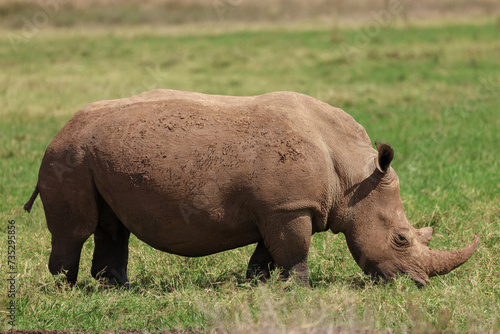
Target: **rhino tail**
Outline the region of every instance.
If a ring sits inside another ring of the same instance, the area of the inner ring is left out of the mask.
[[[38,186],[36,186],[34,191],[31,196],[29,200],[24,206],[24,210],[29,213],[30,213],[31,210],[34,202],[39,193],[39,191]]]

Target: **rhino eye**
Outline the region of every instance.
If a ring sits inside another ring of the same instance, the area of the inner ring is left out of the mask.
[[[400,247],[408,246],[409,244],[409,243],[405,236],[404,236],[400,234],[396,234],[394,240],[396,245]]]

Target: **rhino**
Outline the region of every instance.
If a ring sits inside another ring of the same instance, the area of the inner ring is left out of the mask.
[[[451,252],[428,248],[433,227],[414,228],[405,215],[400,195],[398,176],[391,165],[395,152],[390,145],[376,142],[376,151],[363,127],[345,112],[309,96],[293,92],[277,92],[247,97],[222,96],[172,90],[154,90],[128,98],[95,102],[78,111],[51,141],[43,157],[35,190],[24,207],[29,213],[38,194],[41,198],[49,231],[52,237],[49,269],[52,274],[64,273],[69,284],[76,284],[81,250],[85,241],[93,234],[95,243],[91,271],[92,277],[108,279],[127,287],[128,240],[131,233],[152,247],[169,253],[190,257],[204,256],[256,243],[256,248],[248,263],[247,277],[267,279],[273,269],[279,268],[284,279],[293,274],[300,283],[309,287],[308,256],[312,234],[325,231],[343,233],[352,256],[365,274],[389,281],[406,274],[420,286],[428,285],[429,277],[445,274],[467,261],[478,247],[479,235],[466,247]]]

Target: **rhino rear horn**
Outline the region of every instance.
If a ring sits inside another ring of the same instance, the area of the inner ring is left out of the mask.
[[[434,231],[432,227],[422,227],[424,228],[416,229],[416,232],[419,239],[423,244],[427,246],[430,242],[432,235]]]
[[[394,156],[394,152],[393,148],[389,145],[385,143],[374,142],[378,150],[378,156],[376,160],[376,165],[378,170],[382,173],[386,173],[389,168],[390,164],[392,161]]]

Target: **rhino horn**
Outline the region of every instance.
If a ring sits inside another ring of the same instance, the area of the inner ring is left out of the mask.
[[[467,246],[461,249],[452,251],[447,251],[437,250],[429,248],[430,253],[429,256],[428,271],[427,273],[429,277],[439,275],[443,275],[448,273],[452,270],[458,267],[467,261],[472,255],[478,246],[480,238],[477,235],[473,242]]]
[[[432,235],[434,231],[432,227],[425,227],[416,230],[417,235],[422,243],[423,243],[427,246],[429,243],[431,239]]]

